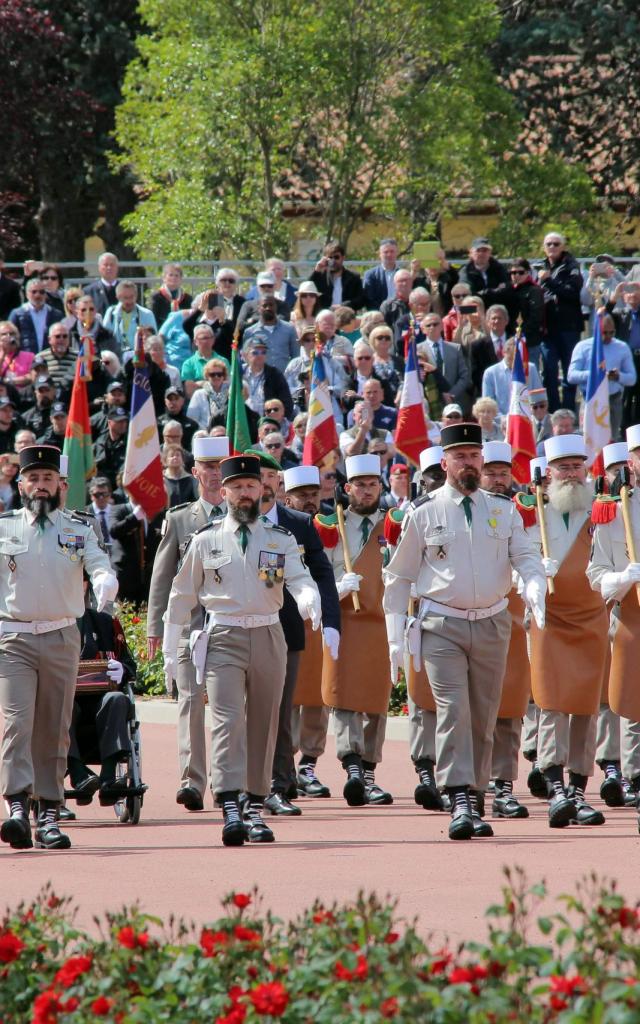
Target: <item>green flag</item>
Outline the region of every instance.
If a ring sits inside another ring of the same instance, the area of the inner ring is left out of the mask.
[[[85,360],[84,347],[82,344],[77,362],[65,435],[63,453],[68,459],[68,492],[66,502],[68,508],[72,509],[83,510],[87,503],[87,482],[95,473],[95,467],[86,382],[87,365],[91,359],[90,350]]]
[[[238,351],[238,343],[235,339],[232,345],[231,374],[226,429],[229,438],[231,455],[243,454],[251,444],[251,440],[242,389],[242,369]]]

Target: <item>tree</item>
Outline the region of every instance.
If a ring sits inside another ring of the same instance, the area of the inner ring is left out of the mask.
[[[117,166],[129,168],[140,183],[141,202],[125,221],[137,252],[156,257],[170,251],[176,258],[215,257],[224,246],[242,256],[286,251],[291,230],[283,212],[312,209],[328,235],[346,242],[357,224],[372,211],[403,218],[415,233],[457,186],[485,181],[515,123],[507,95],[500,90],[484,52],[499,29],[494,0],[451,0],[446,6],[432,0],[327,0],[320,6],[305,0],[198,0],[187,8],[177,0],[140,0],[141,17],[148,31],[138,42],[138,56],[128,68],[115,133],[122,150]]]
[[[74,259],[83,253],[85,239],[101,216],[103,224],[97,229],[109,246],[124,251],[120,225],[121,216],[135,204],[132,183],[125,175],[114,176],[108,167],[106,154],[112,144],[110,137],[121,77],[133,51],[133,39],[138,28],[135,6],[127,0],[110,0],[110,4],[96,4],[85,0],[13,0],[0,6],[0,54],[5,68],[10,68],[12,89],[6,91],[0,104],[0,130],[5,143],[0,160],[2,179],[20,198],[36,225],[38,247],[43,258],[57,260]],[[12,238],[4,231],[8,244],[35,242],[24,224]],[[0,211],[0,235],[6,222]]]
[[[560,5],[554,0],[499,0],[504,22],[493,52],[495,67],[500,71],[524,118],[519,151],[540,156],[548,153],[586,169],[599,197],[609,204],[622,199],[631,213],[640,209],[640,181],[638,171],[640,156],[640,54],[637,43],[640,32],[640,13],[636,0],[566,0]]]

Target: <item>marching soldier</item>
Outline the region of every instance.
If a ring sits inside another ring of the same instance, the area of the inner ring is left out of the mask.
[[[221,475],[220,462],[229,455],[229,439],[224,437],[195,437],[193,444],[194,467],[192,473],[198,482],[200,495],[196,501],[168,509],[162,528],[162,538],[155,557],[149,595],[147,624],[148,654],[151,659],[161,647],[163,631],[162,617],[166,607],[173,580],[190,538],[212,518],[226,510],[220,494]],[[178,754],[181,779],[175,801],[190,811],[202,810],[207,781],[204,687],[198,686],[189,648],[190,631],[202,629],[202,610],[198,606],[194,611],[190,626],[185,626],[178,648],[177,678],[178,702]]]
[[[525,607],[514,583],[509,595],[508,609],[511,616],[511,633],[500,706],[493,736],[493,743],[491,776],[495,784],[492,812],[495,817],[514,818],[529,818],[528,809],[513,795],[513,782],[518,778],[518,761],[523,716],[527,707],[531,691],[530,671],[524,622]],[[490,441],[484,443],[481,487],[490,493],[511,497],[513,484],[511,444],[499,441]]]
[[[347,480],[345,487],[349,502],[344,518],[347,553],[335,525],[333,546],[325,548],[332,566],[341,603],[341,657],[338,662],[325,657],[323,662],[322,693],[324,702],[332,708],[338,757],[348,775],[342,794],[350,806],[393,803],[393,797],[375,782],[375,770],[382,758],[390,689],[389,681],[379,669],[386,650],[381,609],[382,589],[382,550],[384,539],[381,530],[383,515],[379,508],[381,485],[379,455],[348,456],[345,461]],[[353,594],[358,594],[360,612],[355,612]],[[346,570],[349,557],[353,565],[353,571]]]
[[[599,591],[606,602],[613,602],[611,617],[613,638],[609,686],[609,705],[621,718],[621,769],[636,796],[640,793],[640,701],[638,697],[637,670],[640,659],[640,602],[637,585],[640,581],[640,564],[630,559],[630,540],[636,547],[640,542],[640,424],[628,428],[626,433],[630,468],[635,486],[629,501],[630,522],[632,537],[627,538],[620,502],[611,502],[608,521],[601,520],[595,528],[592,552],[587,574],[593,589]]]
[[[301,751],[297,775],[292,774],[291,785],[301,795],[314,798],[328,798],[331,794],[329,789],[316,775],[317,760],[324,753],[329,719],[329,710],[322,701],[321,683],[323,651],[322,638],[311,631],[310,622],[305,622],[305,647],[301,657],[293,700],[291,726],[293,751]],[[284,472],[285,505],[294,510],[315,517],[320,510],[320,470],[314,466],[301,466]],[[340,609],[336,589],[337,611],[337,630],[340,622]],[[335,589],[335,581],[331,570],[331,580]]]
[[[33,847],[28,809],[30,796],[40,801],[35,837],[35,846],[45,849],[68,849],[70,838],[60,831],[56,816],[63,797],[70,728],[80,652],[80,635],[76,620],[84,614],[83,568],[89,574],[100,610],[117,595],[117,580],[90,524],[61,508],[60,451],[53,447],[38,445],[21,450],[19,487],[25,508],[0,515],[0,556],[4,563],[0,579],[0,705],[4,718],[0,780],[9,815],[0,828],[0,839],[16,850]]]
[[[420,603],[418,618],[422,630],[417,642],[437,707],[436,766],[438,784],[445,786],[451,799],[452,817],[448,832],[451,840],[493,835],[491,826],[481,819],[478,792],[485,789],[490,779],[492,738],[498,711],[510,634],[510,618],[507,608],[513,566],[525,580],[525,598],[542,627],[544,623],[545,582],[539,556],[524,532],[521,520],[512,502],[479,489],[482,460],[482,431],[478,424],[465,423],[443,428],[441,438],[447,482],[414,511],[385,572],[384,608],[386,615],[392,681],[403,663],[407,606],[413,583]],[[414,654],[414,639],[409,639],[409,649]]]
[[[573,822],[585,825],[598,825],[604,822],[602,813],[587,804],[584,795],[588,777],[593,774],[597,714],[608,669],[608,619],[604,603],[589,587],[586,573],[591,545],[591,494],[586,481],[586,447],[582,435],[557,435],[545,441],[549,487],[545,516],[550,555],[543,560],[547,576],[554,579],[554,591],[547,600],[547,619],[544,632],[532,622],[530,634],[532,691],[535,702],[540,709],[537,756],[547,784],[549,799],[548,815],[551,828],[562,828]],[[527,529],[529,537],[541,546],[542,531],[540,523]],[[569,786],[565,790],[564,767],[569,769]]]
[[[290,532],[259,515],[262,488],[259,458],[245,455],[225,459],[221,464],[222,494],[228,511],[197,532],[190,542],[172,586],[165,618],[163,644],[166,675],[175,675],[178,647],[184,624],[199,604],[207,615],[205,628],[192,646],[197,678],[204,676],[212,716],[211,783],[224,817],[223,845],[235,846],[250,842],[273,842],[274,836],[261,817],[264,799],[269,792],[280,705],[286,670],[286,645],[279,617],[286,583],[303,618],[309,618],[316,627],[320,625],[320,600],[318,590],[301,559],[297,543]],[[239,803],[240,790],[248,796],[247,821],[243,823]]]
[[[281,468],[277,460],[265,452],[249,449],[246,454],[255,454],[260,460],[263,491],[261,505],[262,514],[271,522],[289,530],[297,541],[302,558],[319,590],[322,608],[322,638],[331,658],[337,659],[340,642],[340,608],[333,573],[312,520],[308,514],[297,512],[275,500]],[[284,602],[279,615],[287,646],[287,662],[284,687],[280,707],[279,721],[274,758],[271,790],[264,805],[273,815],[297,816],[303,812],[286,797],[293,778],[295,786],[295,770],[293,758],[292,717],[293,696],[301,657],[306,644],[305,625],[299,614],[294,598],[285,586]],[[314,481],[319,494],[319,471],[314,466],[302,466],[287,470],[283,473],[285,492],[304,482]]]

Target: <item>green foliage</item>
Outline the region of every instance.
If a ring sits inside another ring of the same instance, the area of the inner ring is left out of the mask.
[[[592,876],[579,883],[574,894],[559,897],[560,909],[536,920],[537,909],[546,895],[544,885],[529,886],[521,870],[508,871],[501,901],[487,910],[488,936],[484,943],[463,941],[455,947],[421,938],[414,924],[396,918],[394,903],[361,894],[351,903],[326,907],[318,903],[287,925],[269,913],[261,914],[258,893],[231,893],[223,899],[223,915],[201,929],[170,918],[166,926],[137,907],[106,915],[97,938],[75,930],[71,905],[46,888],[33,903],[8,911],[0,927],[0,1016],[5,1024],[56,1024],[68,1021],[84,1024],[99,1017],[122,1024],[214,1022],[228,1024],[280,1018],[284,1024],[377,1024],[390,1018],[401,1024],[502,1024],[527,1021],[531,1024],[636,1024],[640,1013],[639,911],[626,903],[613,884]]]
[[[166,695],[163,660],[161,652],[157,652],[152,659],[148,659],[147,650],[146,623],[146,606],[138,607],[129,602],[120,602],[117,607],[117,615],[122,625],[126,641],[136,663],[137,670],[135,688],[137,692],[153,696]]]
[[[324,237],[337,236],[346,242],[358,223],[372,211],[403,220],[414,236],[461,184],[486,184],[516,124],[508,95],[500,89],[484,52],[499,30],[494,0],[451,0],[446,6],[431,0],[328,0],[322,6],[299,0],[284,4],[269,0],[198,0],[188,7],[173,0],[142,0],[139,11],[149,33],[138,40],[138,56],[128,67],[115,131],[122,153],[116,164],[129,168],[141,184],[141,202],[125,222],[138,253],[153,257],[169,251],[181,258],[217,255],[223,246],[240,256],[287,251],[290,232],[283,210],[285,204],[311,204],[322,222]]]
[[[569,164],[560,157],[549,155],[543,158],[523,156],[515,156],[506,162],[504,181],[499,203],[500,223],[492,233],[492,242],[500,252],[514,254],[539,251],[542,238],[548,231],[557,230],[565,234],[573,251],[590,252],[609,249],[613,244],[612,225],[599,203],[593,183],[583,167]]]

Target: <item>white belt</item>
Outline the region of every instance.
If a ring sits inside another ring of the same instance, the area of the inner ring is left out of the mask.
[[[492,616],[504,610],[508,604],[508,598],[503,598],[502,600],[487,608],[473,609],[464,610],[445,605],[429,599],[422,599],[420,606],[420,618],[423,619],[426,614],[430,612],[435,612],[442,615],[472,621],[481,620]]]
[[[76,624],[76,617],[71,617],[58,620],[42,621],[36,621],[0,620],[0,635],[15,633],[20,633],[41,634],[65,628]]]
[[[247,629],[273,625],[279,622],[279,616],[278,612],[268,615],[250,615],[240,616],[219,614],[217,613],[209,613],[206,630],[211,631],[212,627],[217,625],[230,626],[236,626]]]

